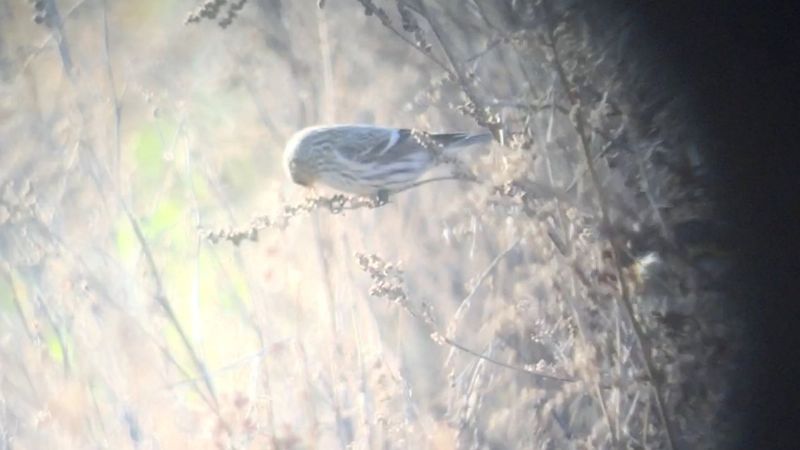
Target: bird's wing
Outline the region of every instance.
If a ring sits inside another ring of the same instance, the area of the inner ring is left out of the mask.
[[[411,131],[407,129],[366,128],[361,130],[359,139],[351,141],[341,149],[341,155],[355,162],[365,164],[379,164],[404,159],[420,152],[419,143],[411,137]]]

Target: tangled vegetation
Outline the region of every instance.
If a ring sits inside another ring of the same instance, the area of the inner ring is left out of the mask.
[[[737,231],[717,217],[713,171],[703,157],[713,143],[695,125],[691,100],[648,42],[634,11],[601,2],[570,0],[512,1],[346,0],[310,2],[212,0],[195,8],[181,2],[43,1],[0,7],[0,331],[0,448],[263,448],[713,448],[736,441],[736,415],[726,405],[737,380],[733,376],[744,341],[738,317],[728,306],[736,271],[732,256]],[[296,130],[311,124],[360,122],[435,131],[490,130],[496,141],[485,152],[465,154],[457,173],[438,174],[384,200],[305,191],[285,180],[280,163],[283,143]]]

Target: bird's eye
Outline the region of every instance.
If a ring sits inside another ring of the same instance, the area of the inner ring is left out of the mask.
[[[289,166],[290,170],[295,170],[297,165],[296,161],[292,160],[291,162],[290,160]]]

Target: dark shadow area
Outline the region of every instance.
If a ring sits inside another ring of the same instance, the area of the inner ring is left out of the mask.
[[[743,2],[682,2],[649,2],[640,8],[642,21],[659,49],[670,56],[672,69],[692,92],[693,105],[709,138],[718,200],[726,220],[735,225],[739,261],[733,286],[741,300],[730,306],[745,317],[752,346],[745,360],[746,370],[738,374],[739,389],[729,408],[743,412],[743,438],[740,448],[789,448],[797,444],[797,398],[789,393],[797,391],[797,360],[798,318],[796,217],[797,195],[797,113],[798,83],[797,56],[800,52],[796,30],[797,6],[786,2],[761,2],[743,6]]]

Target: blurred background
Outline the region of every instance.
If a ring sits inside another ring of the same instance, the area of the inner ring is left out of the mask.
[[[737,228],[718,217],[716,174],[706,155],[718,144],[703,131],[687,85],[649,38],[636,10],[610,2],[465,0],[189,1],[38,0],[0,3],[0,449],[23,448],[420,448],[717,448],[737,441],[737,410],[730,401],[747,377],[732,377],[744,349],[745,331],[735,305],[737,267],[732,256]],[[497,142],[464,156],[463,164],[479,180],[431,182],[391,197],[388,205],[339,210],[330,206],[331,193],[308,191],[287,181],[280,166],[284,143],[296,130],[321,123],[367,123],[432,131],[492,131]]]

